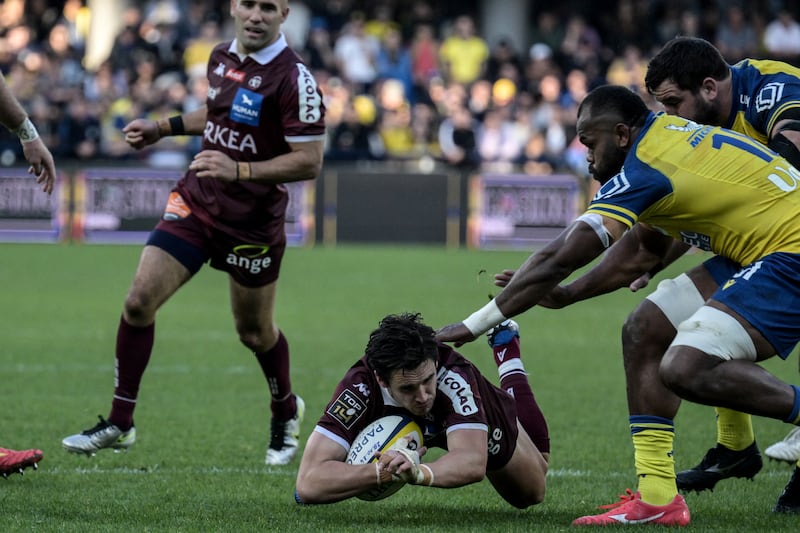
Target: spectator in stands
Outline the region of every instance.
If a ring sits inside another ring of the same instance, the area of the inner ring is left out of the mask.
[[[360,12],[355,12],[336,40],[334,46],[334,52],[338,70],[341,76],[348,82],[357,87],[358,92],[367,92],[377,76],[377,70],[376,66],[379,47],[379,42],[374,37],[367,34],[364,28],[364,15]]]
[[[405,99],[413,105],[416,95],[414,89],[411,55],[408,49],[403,45],[402,34],[396,26],[390,26],[385,29],[376,59],[377,79],[382,80],[394,79],[400,82],[403,88]]]
[[[446,80],[468,85],[480,78],[485,74],[487,62],[489,57],[489,48],[484,39],[477,34],[473,19],[466,15],[461,15],[454,20],[452,34],[443,41],[440,50],[441,71]]]
[[[485,115],[481,128],[476,140],[476,147],[481,160],[481,168],[485,171],[510,173],[513,169],[513,164],[521,155],[523,151],[523,141],[515,134],[514,127],[509,118],[507,109],[490,108]]]
[[[508,78],[518,82],[521,74],[524,68],[521,58],[513,43],[509,38],[502,37],[490,51],[490,55],[487,62],[487,67],[485,77],[491,82],[495,82],[501,78]],[[511,71],[516,72],[515,76],[510,75]]]
[[[414,101],[425,100],[424,95],[429,81],[435,76],[440,76],[440,71],[438,58],[440,44],[436,36],[434,25],[427,23],[419,23],[415,28],[410,47],[410,51],[412,67],[412,75],[414,86]]]
[[[187,78],[201,77],[205,77],[208,60],[214,47],[221,41],[221,26],[219,21],[214,17],[208,17],[202,22],[196,35],[188,40],[182,54],[183,69]],[[294,17],[289,17],[288,20]]]
[[[96,105],[88,103],[82,95],[69,102],[66,114],[60,124],[58,131],[59,142],[54,149],[58,158],[87,160],[98,157],[100,153],[101,140],[101,127],[99,117],[96,113]]]
[[[384,151],[381,141],[375,129],[375,110],[373,102],[363,95],[346,102],[341,119],[332,129],[327,151],[325,156],[326,160],[368,160],[379,159],[383,157]]]
[[[130,79],[135,78],[136,65],[145,57],[153,56],[156,52],[153,46],[142,37],[139,32],[142,21],[141,8],[131,5],[122,12],[122,28],[115,38],[109,56],[114,72],[124,71]]]
[[[289,0],[288,4],[290,15],[282,25],[281,30],[286,38],[289,46],[296,51],[302,50],[306,45],[310,32],[311,24],[313,13],[307,2],[303,0]]]
[[[768,55],[770,59],[780,60],[800,67],[800,24],[794,18],[791,12],[787,9],[783,8],[778,13],[777,17],[768,23],[765,29],[763,37],[763,43]]]
[[[527,141],[524,149],[518,161],[524,173],[532,176],[552,174],[558,166],[558,161],[547,153],[545,139],[541,132],[534,132]]]
[[[324,71],[331,75],[337,75],[338,71],[330,33],[328,30],[327,23],[323,17],[314,17],[311,22],[309,35],[305,47],[298,51],[304,59],[309,68],[315,76],[319,77]]]
[[[724,11],[724,16],[717,30],[714,42],[715,46],[719,49],[725,59],[730,63],[735,63],[744,58],[757,56],[759,42],[756,30],[745,15],[743,7],[735,3],[729,5]]]
[[[442,159],[446,162],[456,167],[470,169],[477,168],[480,162],[480,156],[477,151],[477,143],[476,138],[480,131],[480,123],[474,119],[467,108],[461,106],[453,109],[451,114],[442,121],[438,130],[438,141]]]

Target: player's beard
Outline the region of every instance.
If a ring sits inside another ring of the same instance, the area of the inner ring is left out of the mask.
[[[601,185],[604,184],[620,172],[628,151],[613,145],[606,154],[602,154],[602,157],[594,162],[591,168],[593,178],[598,181]]]
[[[706,124],[717,125],[718,110],[714,103],[697,97],[692,120],[700,124]]]

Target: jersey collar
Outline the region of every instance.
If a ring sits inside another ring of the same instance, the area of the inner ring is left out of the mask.
[[[228,50],[231,53],[236,55],[242,60],[246,57],[250,57],[261,65],[264,65],[272,61],[282,50],[288,46],[288,44],[282,32],[275,42],[263,48],[256,52],[244,55],[238,53],[237,48],[238,40],[234,39],[231,43]]]

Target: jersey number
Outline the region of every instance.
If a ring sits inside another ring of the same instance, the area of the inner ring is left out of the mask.
[[[749,140],[741,137],[722,133],[716,133],[712,135],[712,147],[715,149],[721,149],[722,145],[727,144],[745,151],[767,162],[771,162],[774,159],[775,155],[769,151]],[[786,175],[779,175],[775,173],[771,173],[768,178],[772,183],[782,191],[789,192],[796,189],[800,180],[800,172],[792,166],[785,168],[776,165],[774,169]]]

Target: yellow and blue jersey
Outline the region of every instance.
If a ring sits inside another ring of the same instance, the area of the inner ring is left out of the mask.
[[[587,213],[596,213],[619,221],[631,227],[638,221],[644,222],[677,239],[745,265],[774,252],[800,254],[800,172],[779,155],[749,137],[724,128],[701,125],[680,117],[651,113],[625,160],[621,172],[602,186],[587,209]]]
[[[800,69],[780,61],[744,59],[731,67],[732,81],[732,109],[726,127],[755,139],[764,144],[768,143],[769,135],[777,120],[787,118],[800,119]]]

